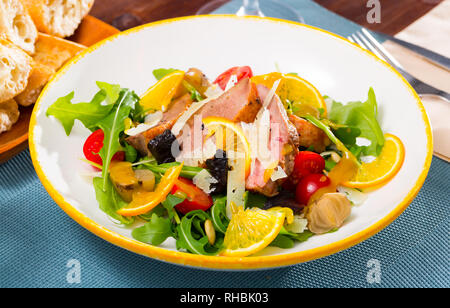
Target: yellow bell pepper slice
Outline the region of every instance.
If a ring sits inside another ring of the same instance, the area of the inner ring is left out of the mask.
[[[161,80],[151,87],[142,95],[140,103],[145,111],[149,111],[160,110],[164,112],[167,110],[171,102],[178,90],[184,79],[185,72],[181,71],[175,71],[161,79]]]
[[[155,191],[151,192],[143,191],[136,191],[133,195],[133,200],[128,206],[121,209],[116,212],[124,217],[136,216],[144,214],[150,211],[166,199],[168,195],[177,181],[183,168],[183,164],[168,169],[157,186]]]

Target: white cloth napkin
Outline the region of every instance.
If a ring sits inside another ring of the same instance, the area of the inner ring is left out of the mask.
[[[444,55],[450,58],[450,0],[445,0],[427,14],[396,35],[397,37]],[[404,66],[406,70],[417,78],[437,88],[450,92],[450,71],[432,63],[421,56],[411,51],[392,42],[388,41],[383,44],[386,49]],[[450,102],[440,100],[430,97],[422,97],[423,102],[429,116],[432,126],[434,138],[434,150],[436,155],[450,162]]]

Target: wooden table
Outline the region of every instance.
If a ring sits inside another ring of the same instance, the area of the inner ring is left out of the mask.
[[[141,24],[164,19],[183,16],[194,15],[200,7],[209,2],[211,0],[96,0],[91,14],[121,30],[124,30]],[[366,19],[367,14],[369,10],[366,6],[368,0],[316,0],[314,1],[337,13],[368,28],[392,35],[402,30],[436,6],[444,0],[380,0],[382,11],[382,19],[380,24],[369,24]]]

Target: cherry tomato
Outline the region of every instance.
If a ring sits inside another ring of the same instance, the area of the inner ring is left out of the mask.
[[[241,67],[234,67],[221,74],[214,82],[214,83],[219,85],[222,90],[225,90],[228,83],[232,75],[236,75],[237,77],[238,82],[245,78],[251,78],[253,77],[253,73],[250,67],[248,66],[243,66]]]
[[[310,174],[303,178],[298,184],[296,190],[296,201],[303,205],[307,205],[312,195],[321,188],[329,186],[331,182],[329,178],[322,174]]]
[[[86,159],[96,164],[103,165],[102,159],[98,153],[99,153],[103,146],[104,136],[104,132],[100,129],[98,129],[89,136],[86,141],[84,145],[83,150]],[[123,151],[117,153],[113,156],[112,161],[123,161],[125,158],[125,154]]]
[[[192,181],[183,178],[179,178],[173,188],[171,193],[175,195],[179,193],[187,195],[187,198],[181,203],[175,206],[176,210],[182,214],[186,214],[194,210],[201,210],[205,211],[209,209],[213,204],[213,199],[208,195],[196,186],[194,185]]]
[[[311,174],[321,174],[325,168],[325,159],[320,155],[316,153],[308,151],[303,151],[298,153],[295,159],[294,170],[292,176],[294,183],[298,183],[301,179]]]

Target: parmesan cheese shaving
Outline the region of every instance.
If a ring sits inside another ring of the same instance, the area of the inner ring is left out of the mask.
[[[177,121],[174,125],[172,129],[172,133],[176,136],[178,136],[183,128],[192,116],[208,103],[213,100],[218,98],[221,95],[218,95],[210,97],[202,101],[194,103],[189,107]]]
[[[244,199],[245,191],[245,186],[246,182],[245,177],[245,159],[241,159],[229,160],[229,164],[232,169],[228,172],[227,195],[227,206],[226,210],[228,218],[231,219],[232,215],[231,205],[233,202],[236,206],[240,206],[244,207],[245,203],[245,197]]]
[[[137,127],[131,128],[125,131],[125,135],[126,134],[129,136],[135,136],[140,134],[150,129],[156,125],[151,125],[143,123],[141,125],[140,123]]]
[[[213,97],[215,96],[219,96],[223,94],[225,92],[216,84],[214,84],[207,88],[207,89],[204,93],[207,98]]]
[[[156,111],[156,112],[146,115],[144,123],[150,125],[154,125],[155,127],[158,123],[159,124],[163,117],[163,113],[160,111]]]
[[[196,175],[193,179],[193,183],[199,188],[207,194],[210,194],[212,191],[211,186],[212,184],[216,184],[219,182],[213,177],[212,177],[210,173],[205,169],[204,169]]]
[[[278,181],[276,180],[287,178],[288,176],[284,170],[279,165],[275,170],[271,176],[271,180],[274,182]]]
[[[307,230],[308,221],[304,218],[303,217],[298,215],[294,215],[294,218],[293,223],[286,226],[285,225],[286,230],[290,232],[299,234],[302,233]]]
[[[226,92],[235,86],[238,82],[238,80],[237,75],[232,75],[229,80],[226,86],[225,91]]]
[[[135,136],[144,132],[158,125],[162,119],[163,118],[163,114],[161,111],[157,111],[157,112],[150,114],[145,117],[145,123],[142,123],[135,127],[129,129],[124,132],[129,136]]]
[[[353,205],[358,206],[362,204],[367,200],[368,196],[364,193],[358,190],[342,186],[338,186],[337,188],[338,192],[343,193],[347,198]]]

